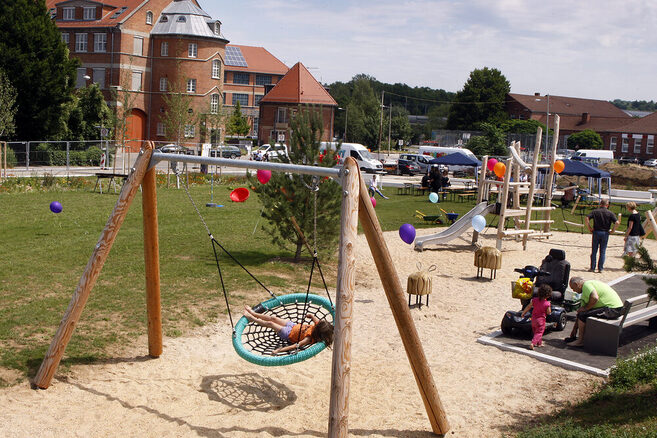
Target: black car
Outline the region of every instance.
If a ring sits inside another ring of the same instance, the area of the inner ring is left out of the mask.
[[[241,151],[238,147],[234,146],[222,146],[211,150],[209,155],[212,157],[220,157],[234,159],[241,157]]]
[[[411,160],[399,159],[397,165],[397,173],[401,175],[414,175],[420,172],[420,168],[418,164]]]
[[[624,156],[618,159],[618,161],[619,164],[640,164],[640,162],[638,158],[636,157],[628,156]]]

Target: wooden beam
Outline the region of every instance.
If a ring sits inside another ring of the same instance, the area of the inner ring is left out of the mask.
[[[40,388],[47,389],[59,364],[92,289],[110,252],[111,248],[148,167],[153,150],[153,142],[148,142],[136,160],[134,169],[128,178],[122,189],[116,204],[96,245],[66,311],[35,378],[35,385]]]
[[[148,344],[149,356],[158,357],[162,354],[162,325],[161,316],[160,283],[159,247],[158,226],[156,182],[156,170],[154,166],[145,174],[142,184],[142,199],[145,269],[148,329]]]
[[[406,297],[388,249],[365,183],[361,177],[360,181],[359,218],[366,237],[398,329],[427,413],[434,433],[443,435],[449,431],[449,425],[442,405],[409,308],[406,302]]]
[[[334,338],[332,362],[331,387],[328,436],[334,438],[348,437],[349,392],[350,388],[351,353],[353,322],[353,305],[355,285],[355,263],[356,259],[354,250],[358,226],[358,205],[359,183],[360,176],[357,163],[352,157],[348,157],[343,167],[342,186],[341,230],[339,248],[337,288],[336,295],[336,315],[334,323]]]

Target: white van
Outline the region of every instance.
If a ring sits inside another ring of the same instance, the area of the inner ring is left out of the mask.
[[[338,152],[339,160],[338,165],[341,166],[346,158],[350,156],[357,160],[359,168],[363,171],[370,173],[383,172],[383,164],[374,158],[366,147],[357,143],[342,143]],[[322,142],[320,146],[320,152],[328,149],[335,150],[338,144],[334,142]]]
[[[609,162],[614,159],[613,151],[609,150],[599,150],[581,149],[577,150],[571,158],[573,160],[595,162],[601,164]]]
[[[281,144],[277,143],[273,145],[268,144],[264,144],[252,153],[252,159],[258,161],[278,160],[283,156],[288,156],[288,150],[286,144]]]

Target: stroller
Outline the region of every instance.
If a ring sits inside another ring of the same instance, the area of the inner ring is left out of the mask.
[[[575,304],[565,301],[565,293],[569,283],[570,269],[570,263],[565,260],[565,251],[553,248],[543,260],[540,269],[534,266],[513,269],[521,274],[521,278],[527,278],[533,282],[532,298],[536,296],[536,288],[544,283],[552,287],[551,308],[552,312],[546,319],[546,328],[560,331],[565,328],[567,320],[566,314],[567,310],[571,310]],[[529,316],[521,317],[522,311],[529,303],[531,298],[521,298],[521,311],[506,311],[501,323],[501,330],[506,335],[511,335],[514,330],[531,332],[531,320]]]

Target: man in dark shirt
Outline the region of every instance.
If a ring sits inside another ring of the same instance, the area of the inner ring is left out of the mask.
[[[598,272],[602,272],[604,267],[606,249],[608,242],[611,226],[611,233],[614,232],[620,223],[620,214],[618,219],[615,214],[608,210],[609,202],[607,199],[601,199],[599,208],[593,210],[585,219],[585,223],[587,227],[592,234],[592,249],[590,267],[589,271],[595,271],[596,265],[596,255],[599,249],[599,254],[597,266]],[[590,224],[591,219],[593,219],[593,228]]]

